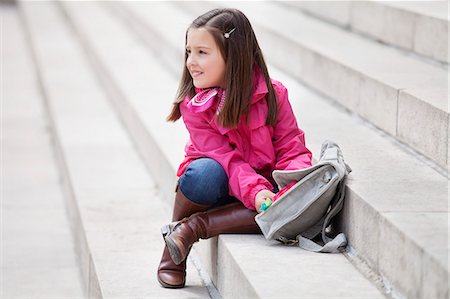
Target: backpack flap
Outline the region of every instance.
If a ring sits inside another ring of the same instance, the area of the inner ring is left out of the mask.
[[[298,170],[275,170],[272,172],[272,176],[276,183],[277,183],[279,190],[280,190],[285,187],[293,181],[299,181],[309,174],[310,173],[314,171],[321,166],[319,165],[314,165],[307,168]]]
[[[294,240],[300,234],[313,226],[326,214],[335,190],[331,185],[337,185],[338,175],[334,167],[329,164],[325,164],[314,167],[315,171],[308,171],[306,175],[276,201],[274,202],[270,208],[257,215],[255,219],[267,239],[283,240],[288,239]],[[298,179],[300,176],[290,176],[294,172],[290,172],[288,178],[284,181],[277,181],[282,187],[285,182],[289,182],[293,179]],[[283,179],[287,177],[282,176]]]

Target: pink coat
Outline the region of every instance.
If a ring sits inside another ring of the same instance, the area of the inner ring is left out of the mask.
[[[182,117],[190,136],[185,148],[186,155],[178,170],[177,175],[181,177],[190,162],[198,158],[206,157],[214,159],[222,165],[229,177],[229,194],[240,200],[247,208],[255,210],[255,197],[258,192],[264,189],[273,190],[273,181],[271,173],[274,169],[288,170],[305,168],[311,166],[312,153],[305,146],[304,132],[298,126],[289,101],[287,89],[279,82],[272,79],[272,83],[277,97],[279,110],[278,119],[275,127],[265,125],[268,107],[264,98],[268,91],[264,78],[259,71],[255,71],[253,82],[256,82],[251,100],[251,106],[248,126],[242,120],[236,129],[231,129],[220,126],[217,121],[216,112],[218,104],[213,105],[210,109],[199,113],[193,113],[186,107],[190,99],[186,98],[180,105]]]

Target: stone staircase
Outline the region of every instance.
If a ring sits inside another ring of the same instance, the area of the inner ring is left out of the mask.
[[[440,50],[424,47],[416,36],[413,45],[396,40],[403,32],[387,37],[384,29],[368,28],[357,22],[359,12],[371,10],[362,3],[345,2],[338,11],[348,15],[337,26],[326,10],[297,2],[231,3],[249,16],[268,62],[271,75],[286,85],[300,126],[306,132],[307,146],[317,155],[323,139],[332,139],[342,147],[347,162],[354,169],[348,183],[346,204],[338,222],[349,239],[349,250],[344,254],[316,254],[264,240],[263,236],[225,235],[199,242],[189,260],[187,288],[179,290],[165,290],[157,284],[156,271],[163,245],[158,228],[169,220],[177,167],[183,156],[183,148],[188,135],[182,123],[169,124],[164,120],[176,91],[182,65],[185,29],[196,16],[210,8],[230,4],[223,2],[18,2],[49,115],[61,175],[77,243],[78,258],[87,297],[162,298],[166,297],[259,298],[448,298],[448,131],[449,123],[447,61]],[[428,17],[420,11],[414,13],[383,3],[374,3],[378,18],[389,18],[393,10],[409,19],[399,23],[415,37],[423,26],[434,26],[434,20],[419,26]]]
[[[344,1],[323,3],[311,1],[284,1],[285,6],[296,7],[306,14],[343,28],[370,38],[385,44],[405,50],[404,54],[409,55],[417,54],[431,63],[449,63],[447,40],[448,36],[448,3],[444,1],[386,1],[382,2],[378,1]]]
[[[391,2],[359,1],[333,3],[327,11],[319,2],[294,2],[284,2],[287,7],[295,7],[312,16],[297,20],[298,24],[304,24],[301,30],[294,31],[290,36],[306,52],[312,52],[317,59],[311,66],[302,66],[306,57],[300,61],[300,67],[294,67],[301,73],[291,73],[308,84],[331,97],[352,111],[357,113],[378,127],[437,163],[444,168],[448,168],[448,118],[449,114],[447,81],[448,65],[448,5],[446,1]],[[339,27],[319,23],[315,17],[337,23]],[[303,37],[304,31],[315,32],[313,37]],[[312,72],[317,64],[327,69]],[[321,47],[314,49],[311,45],[320,43]],[[330,73],[329,78],[324,78],[322,73]],[[280,67],[287,65],[280,60]],[[266,32],[277,29],[265,28]],[[337,81],[340,76],[346,79]],[[326,36],[333,36],[332,41]],[[363,36],[354,35],[355,32]]]

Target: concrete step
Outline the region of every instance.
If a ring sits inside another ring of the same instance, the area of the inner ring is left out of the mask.
[[[283,71],[277,71],[271,66],[272,74],[288,86],[290,97],[301,127],[306,130],[308,146],[317,154],[322,141],[329,138],[337,141],[342,146],[347,162],[355,169],[348,186],[348,197],[341,220],[342,226],[349,237],[352,249],[348,254],[350,258],[362,259],[391,294],[403,295],[409,298],[446,298],[448,294],[448,221],[447,180],[445,176],[428,166],[427,161],[359,118],[350,115],[331,102],[303,87]],[[191,14],[180,8],[181,2],[164,4],[133,3],[114,4],[114,11],[151,51],[156,36],[158,51],[151,53],[156,56],[161,52],[181,51],[177,57],[164,61],[164,69],[181,68],[178,57],[182,57],[185,28],[198,14]],[[166,149],[173,153],[174,143],[178,143],[178,151],[182,149],[185,139],[180,135],[167,138],[173,131],[162,132],[167,126],[159,116],[151,114],[157,101],[174,96],[168,90],[166,98],[159,95],[152,106],[146,97],[143,105],[131,96],[139,88],[138,78],[133,78],[133,88],[129,87],[130,101],[145,122],[156,121],[151,123],[148,130],[158,131],[154,137],[164,154]],[[221,291],[221,273],[213,263],[209,268],[215,282]],[[169,82],[160,71],[148,67],[148,79],[153,71],[160,78],[157,82]],[[158,180],[161,188],[169,193],[173,186],[172,182]],[[168,155],[159,158],[171,161],[175,173],[178,156]],[[213,243],[204,247],[205,254],[217,255]],[[190,3],[190,8],[206,11],[207,5]],[[146,90],[138,93],[145,96],[153,90],[146,79]],[[131,66],[143,61],[143,57],[126,63]],[[218,243],[225,242],[229,236],[221,236]],[[178,86],[174,81],[172,91]],[[167,56],[157,56],[163,60]]]
[[[128,135],[112,107],[93,70],[79,41],[62,14],[56,2],[28,2],[20,2],[24,22],[27,26],[38,66],[38,72],[52,122],[59,166],[62,172],[66,195],[70,200],[71,219],[78,244],[78,259],[83,275],[83,285],[87,288],[86,296],[90,298],[204,298],[209,296],[207,290],[191,260],[188,264],[189,275],[188,280],[189,288],[178,290],[167,290],[161,287],[156,278],[156,271],[164,244],[159,229],[169,219],[170,209],[161,199],[154,182],[148,173]]]
[[[242,10],[251,19],[267,60],[288,74],[336,101],[435,162],[443,168],[447,168],[449,151],[448,144],[449,111],[448,100],[447,70],[415,59],[393,49],[366,39],[288,8],[278,5],[273,2],[260,5],[254,2],[234,2],[233,6]],[[178,2],[185,9],[195,15],[219,5],[228,6],[229,2]]]
[[[1,274],[1,298],[52,298],[82,297],[83,293],[75,252],[75,247],[66,211],[59,173],[54,156],[51,132],[37,78],[34,62],[27,43],[27,38],[19,16],[17,6],[12,3],[0,3],[0,16],[2,27],[2,84],[1,107]]]
[[[104,84],[110,92],[116,94],[117,110],[129,131],[130,135],[135,136],[134,128],[145,129],[148,133],[135,140],[136,147],[149,154],[144,159],[148,168],[158,172],[171,172],[174,179],[176,169],[183,156],[183,148],[188,135],[180,121],[174,125],[166,123],[164,119],[170,108],[170,104],[177,86],[177,79],[147,45],[153,43],[163,51],[172,52],[170,48],[161,48],[165,41],[147,33],[144,26],[139,27],[135,21],[145,14],[145,19],[159,26],[185,26],[186,15],[180,14],[171,3],[76,3],[64,2],[63,6],[76,31],[88,52],[90,58],[96,66]],[[363,275],[359,273],[343,255],[319,255],[265,241],[263,236],[229,235],[198,242],[195,247],[222,297],[229,298],[301,297],[328,298],[381,298],[385,297]],[[164,176],[155,176],[157,184],[169,203],[172,199],[175,180],[169,180]],[[158,165],[169,165],[167,170],[154,167],[151,163],[154,158],[161,161]],[[144,14],[139,16],[129,14],[128,6]],[[183,38],[183,32],[169,30],[166,35],[179,34]],[[301,286],[292,289],[292,281],[302,281]],[[262,263],[263,256],[273,257]],[[329,268],[316,267],[324,264],[330,265]],[[325,280],[329,287],[321,288]],[[267,283],[269,276],[271,283]]]
[[[322,20],[333,23],[346,29],[362,34],[379,41],[411,52],[447,65],[449,61],[448,50],[448,1],[341,1],[337,2],[329,1],[320,2],[306,1],[283,1],[283,5],[300,9],[306,13]]]

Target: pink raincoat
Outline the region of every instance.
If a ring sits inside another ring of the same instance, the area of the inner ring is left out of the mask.
[[[218,99],[211,99],[217,102],[205,111],[194,113],[187,106],[190,99],[186,98],[180,105],[182,117],[190,136],[185,148],[186,155],[178,170],[177,175],[181,176],[191,161],[204,157],[211,158],[220,163],[225,170],[229,179],[229,194],[240,200],[247,208],[255,210],[255,195],[264,188],[273,191],[272,171],[276,169],[285,170],[301,169],[311,166],[312,155],[305,145],[304,133],[298,126],[289,101],[287,89],[279,82],[272,79],[272,83],[276,94],[279,109],[277,122],[274,127],[265,125],[268,108],[265,96],[268,91],[264,78],[259,70],[255,70],[253,80],[254,84],[248,126],[242,120],[236,129],[225,128],[218,124],[216,112],[218,105]]]

